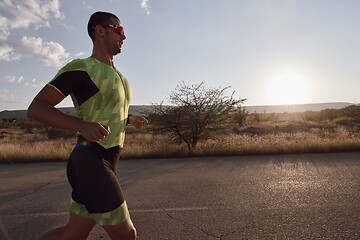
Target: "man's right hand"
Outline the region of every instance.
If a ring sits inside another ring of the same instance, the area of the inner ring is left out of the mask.
[[[87,141],[94,142],[98,141],[103,139],[110,134],[110,128],[107,126],[100,123],[90,122],[84,122],[79,132]]]

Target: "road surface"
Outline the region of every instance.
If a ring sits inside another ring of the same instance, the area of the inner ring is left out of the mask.
[[[118,177],[123,187],[133,221],[138,231],[138,239],[149,240],[175,239],[184,240],[190,239],[203,240],[220,239],[224,240],[257,239],[360,239],[360,152],[349,153],[223,157],[140,160],[126,160],[119,162]],[[66,223],[70,192],[66,177],[66,163],[34,163],[30,164],[0,164],[0,239],[21,240],[37,239],[43,232]],[[109,239],[101,228],[95,227],[88,239]]]

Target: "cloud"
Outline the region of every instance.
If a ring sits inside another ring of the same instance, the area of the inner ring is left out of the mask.
[[[17,53],[14,52],[14,48],[6,44],[1,46],[0,47],[0,60],[7,61],[15,61],[21,58],[21,55]]]
[[[20,40],[16,39],[11,39],[11,31],[18,29],[22,29],[29,30],[29,28],[37,29],[43,27],[50,27],[50,19],[63,19],[64,15],[60,10],[60,5],[59,0],[4,0],[0,2],[0,9],[8,15],[0,15],[0,61],[15,61],[20,59],[25,56],[36,56],[47,66],[60,67],[65,61],[69,60],[70,54],[66,52],[63,46],[56,42],[50,41],[46,41],[39,37],[23,36]]]
[[[31,100],[27,97],[21,95],[16,92],[1,92],[0,90],[0,102],[7,105],[10,104],[20,104],[18,103],[26,104],[24,103],[28,104]],[[0,106],[3,107],[5,106]]]
[[[18,75],[8,75],[4,77],[1,80],[6,82],[16,84],[20,84],[28,87],[39,88],[43,87],[46,83],[44,82],[39,82],[35,79],[30,80],[26,80],[22,75],[16,76]],[[4,90],[3,92],[5,92]]]
[[[0,30],[0,44],[3,43],[5,43],[7,41],[10,34],[11,33],[5,30]],[[0,24],[1,26],[1,22]]]
[[[12,16],[9,18],[0,15],[0,30],[18,29],[23,28],[27,29],[32,26],[36,29],[43,27],[50,27],[49,19],[53,18],[58,19],[64,18],[64,14],[60,11],[60,7],[59,0],[3,0],[0,4],[0,9]]]
[[[87,54],[86,52],[80,52],[78,53],[73,55],[73,57],[78,58]]]
[[[23,78],[25,77],[21,76],[8,75],[4,77],[4,80],[7,82],[16,83],[20,83],[25,79]]]
[[[33,55],[40,57],[40,59],[46,66],[50,66],[59,67],[69,60],[70,54],[65,51],[64,47],[60,44],[56,42],[51,42],[53,41],[48,42],[39,37],[33,37],[23,36],[19,41],[17,45],[21,49]]]
[[[72,57],[65,49],[60,43],[51,41],[46,41],[39,37],[34,37],[24,36],[19,40],[9,40],[3,41],[0,45],[0,60],[7,61],[9,62],[18,60],[24,56],[37,56],[43,62],[45,66],[60,67]],[[82,52],[74,55],[76,57],[86,54]]]
[[[5,32],[5,30],[7,30],[9,28],[8,23],[9,25],[9,20],[7,18],[0,15],[0,30]]]
[[[29,86],[35,88],[40,88],[46,85],[46,83],[44,82],[37,82],[36,78],[35,80],[34,78],[31,82],[27,82],[26,81],[25,86]]]
[[[141,2],[141,8],[145,9],[145,10],[148,16],[149,14],[150,16],[150,7],[148,3],[149,3],[149,0],[140,0]]]

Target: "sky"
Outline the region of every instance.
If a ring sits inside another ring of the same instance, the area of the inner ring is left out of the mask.
[[[235,91],[234,98],[246,98],[245,106],[337,102],[348,102],[356,104],[360,102],[360,1],[356,0],[106,0],[99,1],[95,0],[0,0],[0,110],[22,110],[27,108],[34,97],[46,83],[50,81],[62,66],[73,59],[90,57],[92,50],[92,43],[86,32],[87,22],[91,14],[97,11],[106,11],[114,13],[119,17],[127,38],[124,42],[121,54],[115,56],[115,65],[130,82],[133,93],[132,105],[146,105],[162,103],[169,104],[169,94],[182,82],[188,85],[204,83],[206,88],[229,87],[227,94]],[[70,96],[57,106],[61,107],[72,106]]]

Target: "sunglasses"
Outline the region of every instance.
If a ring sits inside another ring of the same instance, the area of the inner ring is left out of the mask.
[[[115,31],[121,35],[124,35],[124,28],[122,26],[114,25],[99,25],[105,28],[113,28],[114,30]]]

